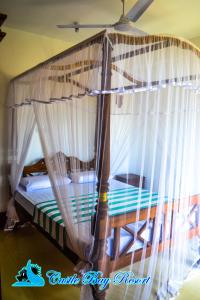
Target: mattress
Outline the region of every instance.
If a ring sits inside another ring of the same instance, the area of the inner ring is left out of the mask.
[[[52,189],[51,188],[43,189],[39,189],[34,191],[28,192],[26,192],[23,188],[19,186],[17,191],[15,195],[15,201],[19,203],[31,216],[35,216],[34,215],[35,206],[40,203],[46,201],[55,199],[55,197]]]
[[[51,200],[54,200],[55,198],[52,188],[42,189],[34,190],[36,191],[27,192],[20,186],[19,186],[15,196],[15,200],[32,216],[34,215],[34,210],[36,205],[43,202]],[[69,197],[84,195],[91,193],[92,194],[94,193],[96,188],[93,183],[78,184],[74,183],[70,183],[67,188]],[[129,187],[129,185],[113,179],[111,179],[110,182],[110,190],[112,190],[120,188],[125,188]]]
[[[38,190],[31,192],[26,192],[20,187],[16,195],[15,200],[28,212],[33,216],[34,222],[40,226],[63,248],[67,244],[67,235],[63,220],[53,193],[52,188]],[[157,193],[151,193],[147,190],[131,186],[113,179],[110,182],[108,197],[109,215],[112,216],[136,211],[139,203],[141,208],[147,208],[151,199],[151,206],[157,205],[159,200]],[[74,222],[76,224],[81,222],[81,226],[87,226],[95,212],[95,204],[98,196],[93,183],[89,184],[77,184],[71,183],[68,187],[68,200],[71,204]],[[120,248],[122,250],[124,245],[132,238],[128,233],[128,232],[122,229],[121,231]],[[108,255],[111,255],[114,236],[112,232],[108,240]],[[130,252],[138,249],[142,247],[142,242],[138,240],[129,251]],[[150,236],[149,228],[144,233],[144,238],[149,240]],[[144,224],[144,220],[139,223],[138,230]],[[128,225],[134,227],[134,224]],[[77,207],[77,200],[79,204]]]

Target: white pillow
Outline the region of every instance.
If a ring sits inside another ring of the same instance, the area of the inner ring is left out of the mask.
[[[72,180],[72,182],[77,183],[83,183],[92,182],[96,182],[96,172],[94,171],[82,171],[80,172],[72,172],[70,176]]]
[[[33,176],[23,177],[20,182],[20,185],[24,187],[24,188],[27,192],[32,191],[39,189],[51,188],[51,183],[48,175],[40,175],[38,176]],[[71,181],[71,179],[66,176],[65,181],[66,184],[69,184]]]

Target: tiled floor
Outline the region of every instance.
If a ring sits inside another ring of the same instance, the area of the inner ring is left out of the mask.
[[[42,268],[42,274],[44,278],[47,270],[53,269],[61,272],[64,277],[74,274],[73,265],[53,244],[34,228],[30,227],[25,228],[22,228],[14,232],[6,232],[0,231],[0,268],[1,280],[2,300],[34,300],[32,299],[44,300],[48,299],[55,300],[78,300],[80,295],[80,291],[78,287],[66,286],[52,286],[46,281],[45,287],[20,288],[12,287],[11,284],[15,282],[15,276],[19,270],[21,268],[26,265],[28,259],[31,259],[32,263],[38,263]]]
[[[80,295],[80,291],[78,287],[68,286],[53,286],[48,283],[45,275],[46,271],[52,269],[61,272],[63,277],[64,277],[74,274],[73,265],[52,243],[33,227],[28,226],[13,232],[6,232],[0,231],[0,268],[1,280],[2,300],[44,300],[48,299],[53,300],[79,300]],[[10,286],[15,282],[15,276],[19,270],[27,263],[28,259],[31,259],[32,263],[38,263],[42,268],[42,274],[46,281],[45,287],[41,288],[24,288],[14,287]],[[200,300],[200,270],[197,269],[192,272],[180,291],[180,295],[173,300]],[[124,288],[111,287],[107,294],[107,300],[120,300],[124,299]],[[126,296],[126,300],[134,300],[134,292],[131,287],[127,292]],[[139,266],[138,266],[136,262],[133,267],[135,275]],[[155,288],[152,296],[152,300],[156,299]],[[148,259],[146,261],[148,264]]]

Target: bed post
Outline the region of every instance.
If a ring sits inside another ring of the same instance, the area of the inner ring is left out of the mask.
[[[109,263],[110,257],[106,254],[107,246],[107,237],[111,234],[110,221],[109,222],[108,208],[107,193],[109,189],[110,161],[110,117],[111,95],[109,94],[103,95],[103,94],[98,97],[97,114],[98,120],[97,147],[97,159],[98,181],[97,185],[98,199],[96,207],[96,211],[93,224],[92,223],[94,238],[94,245],[92,258],[93,266],[93,270],[103,272],[103,277],[109,277],[110,270],[109,269]],[[111,85],[111,54],[112,48],[110,43],[106,35],[103,42],[102,57],[102,67],[101,90],[110,89]],[[105,299],[105,290],[101,291],[98,286],[92,287],[93,291],[93,296],[95,300],[101,300]]]

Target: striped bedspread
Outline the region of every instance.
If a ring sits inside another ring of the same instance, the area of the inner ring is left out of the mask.
[[[131,212],[138,210],[137,209],[140,205],[140,209],[144,209],[150,206],[152,207],[158,205],[159,198],[157,193],[151,193],[147,190],[135,187],[116,189],[108,192],[108,196],[109,216],[114,216]],[[63,220],[57,204],[56,200],[52,199],[41,203],[35,206],[34,217],[34,222],[42,227],[45,231],[49,233],[52,238],[57,241],[62,248],[65,245],[66,233]],[[95,207],[97,198],[97,194],[90,193],[74,197],[70,197],[69,200],[71,207],[75,223],[91,221],[91,216],[95,214]]]

